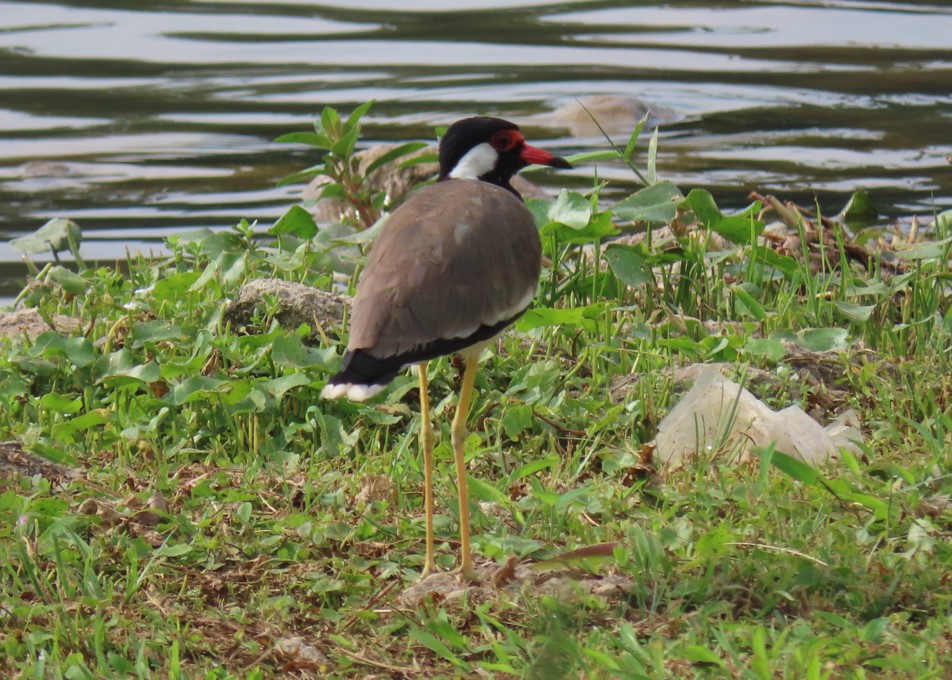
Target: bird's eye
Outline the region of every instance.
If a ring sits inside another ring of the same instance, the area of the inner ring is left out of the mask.
[[[500,152],[507,152],[513,149],[517,141],[517,135],[505,131],[494,134],[490,141],[493,148]]]

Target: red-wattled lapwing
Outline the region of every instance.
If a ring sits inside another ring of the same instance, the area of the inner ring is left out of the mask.
[[[406,366],[418,362],[421,411],[420,439],[424,457],[426,535],[426,559],[423,576],[435,569],[433,548],[432,435],[429,414],[426,362],[441,355],[459,353],[466,361],[459,400],[451,431],[458,487],[461,542],[460,572],[465,579],[475,579],[471,552],[464,447],[467,417],[479,355],[488,342],[522,314],[535,296],[541,269],[541,243],[533,217],[509,180],[530,163],[570,169],[567,160],[527,144],[517,125],[497,118],[473,117],[455,122],[447,131],[439,147],[440,181],[415,193],[389,217],[372,249],[354,298],[348,346],[341,370],[330,378],[321,396],[362,401],[378,393]]]

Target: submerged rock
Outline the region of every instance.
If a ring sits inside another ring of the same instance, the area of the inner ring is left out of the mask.
[[[610,94],[597,94],[570,101],[551,112],[530,116],[521,122],[526,125],[531,125],[568,131],[572,137],[584,137],[601,136],[600,126],[607,134],[630,135],[639,121],[647,115],[646,128],[650,129],[660,125],[676,121],[678,117],[674,110],[662,105],[647,102],[630,95]]]

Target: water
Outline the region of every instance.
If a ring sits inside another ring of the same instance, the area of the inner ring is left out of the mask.
[[[674,3],[670,6],[611,1],[551,3],[503,0],[358,0],[325,5],[293,0],[267,4],[241,0],[15,2],[0,0],[0,297],[15,294],[25,273],[7,239],[33,230],[52,217],[72,217],[84,228],[86,258],[120,258],[127,248],[155,249],[167,233],[196,226],[226,227],[245,217],[267,225],[296,200],[297,187],[276,188],[275,180],[318,160],[305,150],[271,143],[280,133],[306,129],[326,103],[347,110],[368,99],[377,99],[364,131],[371,142],[432,138],[433,127],[473,113],[496,114],[524,123],[534,143],[562,154],[599,147],[604,141],[589,132],[554,127],[538,116],[581,97],[604,94],[636,97],[662,113],[659,172],[685,189],[700,186],[710,189],[722,205],[743,206],[751,189],[837,210],[856,187],[865,187],[886,215],[928,214],[952,205],[952,21],[949,3],[850,1]],[[618,197],[635,188],[634,178],[619,168],[598,167]],[[553,181],[585,186],[593,170],[585,167]]]

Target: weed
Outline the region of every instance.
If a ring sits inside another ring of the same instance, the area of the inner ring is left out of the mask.
[[[866,266],[855,263],[846,238],[798,221],[799,251],[771,247],[763,202],[727,216],[702,189],[687,192],[657,177],[654,140],[638,173],[646,185],[612,207],[599,202],[599,188],[531,201],[549,261],[535,305],[500,342],[492,371],[480,372],[474,431],[467,442],[474,489],[477,552],[503,563],[509,555],[544,560],[583,546],[615,542],[613,559],[595,572],[617,571],[633,584],[624,599],[584,592],[568,599],[528,589],[502,592],[494,602],[438,600],[409,611],[395,601],[400,588],[417,577],[423,561],[422,497],[412,377],[398,378],[376,404],[323,403],[317,397],[337,359],[334,344],[310,345],[311,328],[282,328],[266,303],[248,335],[224,325],[221,310],[247,280],[275,276],[330,290],[337,270],[352,282],[370,233],[345,225],[319,225],[296,207],[263,234],[250,224],[171,237],[166,258],[129,257],[120,268],[46,269],[20,297],[48,319],[63,313],[79,319],[78,333],[45,332],[32,340],[6,340],[0,360],[0,433],[58,464],[82,469],[78,479],[54,483],[40,475],[7,478],[0,494],[0,619],[4,675],[80,677],[468,676],[479,672],[504,677],[943,677],[951,657],[949,585],[952,477],[952,331],[948,267],[952,236],[871,254]],[[790,346],[843,352],[838,388],[863,418],[867,447],[816,470],[772,450],[746,468],[700,458],[662,480],[646,472],[640,453],[675,397],[673,369],[684,362],[752,363],[782,376],[775,400],[799,393],[797,373],[786,363]],[[375,224],[387,200],[365,191],[364,177],[380,169],[353,163],[367,105],[344,118],[327,108],[311,133],[292,133],[281,141],[307,143],[324,153],[323,161],[296,177],[330,176],[326,193],[353,203],[363,228]],[[435,415],[452,407],[450,360],[431,368]],[[626,146],[573,157],[572,161],[635,163],[639,128]],[[437,535],[454,536],[455,510],[443,497],[438,504]],[[368,479],[393,479],[393,493],[369,494]],[[441,567],[453,567],[448,537],[438,552]],[[166,503],[144,515],[144,503],[155,496]],[[436,488],[448,489],[448,468],[441,466]],[[449,460],[445,430],[435,456]],[[404,144],[388,161],[417,149]]]

